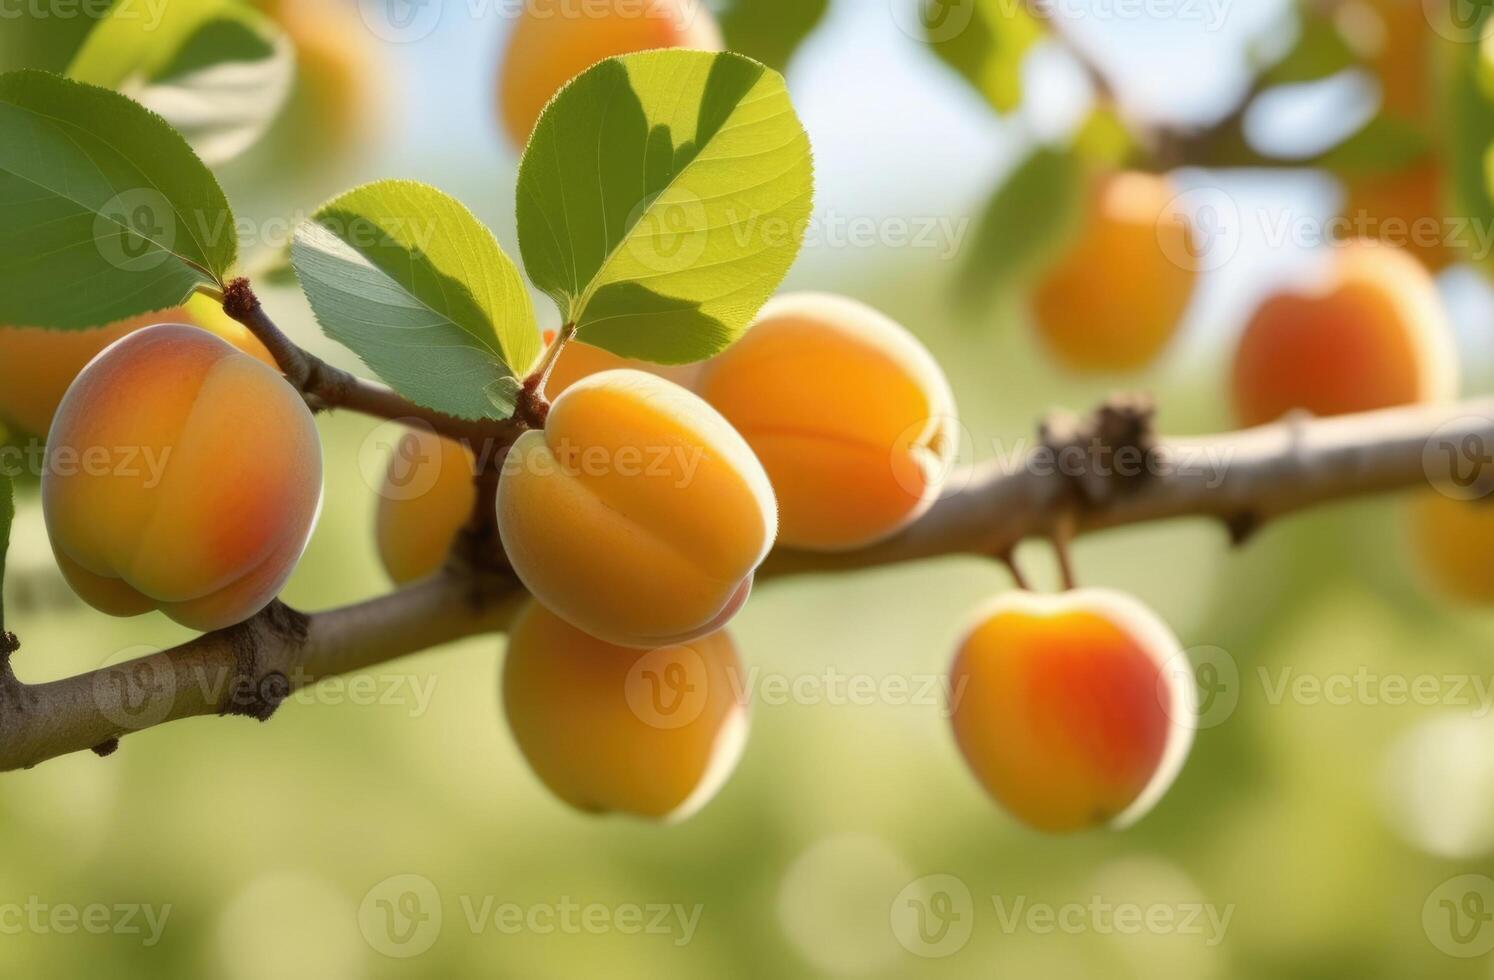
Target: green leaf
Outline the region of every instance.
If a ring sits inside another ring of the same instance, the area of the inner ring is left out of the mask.
[[[5,574],[5,565],[14,513],[14,505],[12,481],[8,475],[0,472],[0,633],[5,632],[3,589]]]
[[[1303,83],[1321,80],[1360,64],[1355,53],[1331,19],[1308,5],[1301,5],[1297,37],[1286,54],[1264,71],[1263,77],[1270,85]]]
[[[458,201],[429,186],[409,181],[388,180],[365,185],[330,201],[296,229],[290,261],[326,334],[353,350],[396,391],[421,405],[461,418],[502,418],[512,415],[516,373],[527,372],[539,355],[540,340],[529,296],[517,269],[488,230]]]
[[[1432,149],[1432,142],[1418,125],[1393,116],[1378,114],[1363,127],[1333,148],[1313,158],[1314,165],[1345,174],[1372,174],[1398,171],[1412,165]]]
[[[0,200],[5,206],[0,228],[0,322],[60,328],[86,328],[182,303],[201,284],[222,284],[236,256],[237,244],[231,210],[212,174],[174,130],[157,115],[118,93],[29,69],[0,75]]]
[[[813,177],[809,143],[779,74],[743,56],[669,49],[603,60],[567,85],[542,114],[520,165],[517,214],[520,247],[529,278],[555,301],[566,321],[578,325],[581,339],[624,356],[662,363],[690,363],[716,354],[741,335],[766,299],[775,291],[798,253],[810,213]]]
[[[962,304],[973,310],[987,306],[998,293],[1022,284],[1044,268],[1077,231],[1083,215],[1085,170],[1076,154],[1068,150],[1040,147],[1012,171],[992,196],[980,219],[957,280],[957,291]]]
[[[1022,69],[1026,56],[1034,45],[1046,35],[1046,29],[1021,3],[1010,0],[971,0],[961,3],[926,3],[921,0],[910,0],[905,8],[917,13],[926,39],[938,57],[960,74],[998,113],[1007,113],[1017,109],[1022,100]]]
[[[829,6],[829,0],[732,0],[721,15],[721,24],[728,49],[745,55],[779,70],[783,69],[801,43],[821,22]]]
[[[1450,42],[1445,45],[1448,69],[1445,93],[1447,128],[1446,144],[1452,213],[1468,220],[1470,229],[1479,230],[1494,227],[1494,87],[1485,83],[1494,71],[1494,43]],[[1468,256],[1488,270],[1494,266],[1494,256],[1480,254]]]
[[[151,17],[134,4],[117,4],[95,27],[67,70],[70,78],[116,89],[156,111],[182,133],[206,163],[221,163],[242,153],[264,133],[286,103],[295,74],[294,50],[272,20],[238,0],[172,0]]]

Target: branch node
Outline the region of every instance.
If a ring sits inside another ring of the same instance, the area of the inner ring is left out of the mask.
[[[0,632],[0,658],[4,658],[4,662],[8,664],[8,658],[13,654],[20,650],[20,642],[18,638],[14,633],[8,632]]]
[[[1248,544],[1263,527],[1265,523],[1261,515],[1252,511],[1244,511],[1228,517],[1224,521],[1229,534],[1232,546],[1238,548]]]
[[[1070,482],[1080,503],[1089,507],[1099,507],[1143,489],[1157,471],[1156,461],[1160,450],[1155,430],[1155,402],[1148,393],[1115,394],[1087,417],[1079,417],[1067,412],[1055,412],[1041,423],[1040,434],[1045,450],[1051,455],[1057,473]]]
[[[253,619],[231,629],[227,637],[233,648],[235,667],[221,714],[251,717],[263,722],[269,719],[291,692],[290,679],[284,671],[262,663],[267,649],[298,650],[308,639],[310,618],[276,600]]]
[[[107,757],[111,755],[119,748],[120,742],[119,737],[112,737],[104,741],[91,747],[91,751],[101,758]]]
[[[254,315],[262,306],[253,291],[249,279],[239,276],[228,283],[223,294],[223,308],[226,314],[238,321],[242,321]]]

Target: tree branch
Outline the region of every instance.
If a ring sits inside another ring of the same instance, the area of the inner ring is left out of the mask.
[[[1494,398],[1446,406],[1404,408],[1321,420],[1303,419],[1219,436],[1157,440],[1148,401],[1115,399],[1084,420],[1059,416],[1045,423],[1039,444],[1027,451],[953,474],[942,497],[910,528],[882,544],[844,555],[774,554],[760,574],[763,579],[813,571],[837,571],[958,554],[1009,556],[1018,541],[1053,534],[1063,520],[1072,520],[1076,533],[1187,516],[1218,519],[1240,540],[1269,520],[1333,500],[1419,486],[1451,476],[1458,459],[1440,447],[1480,446],[1479,453],[1494,451]],[[176,719],[217,713],[267,718],[287,695],[322,678],[355,671],[451,641],[503,629],[522,590],[511,573],[457,568],[370,602],[306,616],[277,603],[245,624],[199,638],[174,649],[63,680],[28,686],[15,678],[7,656],[0,655],[0,771],[28,767],[56,756],[92,748],[106,755],[122,735]]]
[[[418,420],[440,434],[465,442],[477,455],[491,454],[512,442],[524,429],[523,423],[512,420],[472,420],[456,418],[411,402],[385,386],[368,381],[331,365],[298,346],[283,333],[264,310],[247,279],[240,278],[229,283],[222,302],[225,313],[249,329],[265,346],[290,382],[314,408],[343,408],[378,418],[400,421]]]

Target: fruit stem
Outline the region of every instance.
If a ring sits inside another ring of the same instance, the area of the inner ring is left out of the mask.
[[[532,428],[542,429],[548,416],[549,404],[544,395],[544,389],[564,347],[577,333],[577,325],[573,322],[564,325],[554,341],[545,352],[535,370],[525,379],[516,404],[515,418]]]
[[[1066,510],[1057,517],[1052,533],[1051,539],[1058,559],[1063,587],[1066,592],[1077,589],[1077,582],[1070,554],[1070,545],[1075,536],[1076,526],[1075,516],[1071,510]]]
[[[1033,591],[1030,583],[1016,562],[1014,550],[1007,550],[998,556],[999,560],[1003,563],[1010,573],[1018,589],[1027,592]]]

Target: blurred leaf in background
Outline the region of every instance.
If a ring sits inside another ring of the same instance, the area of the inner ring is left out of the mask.
[[[782,71],[801,43],[819,24],[829,8],[829,0],[726,0],[726,5],[719,18],[728,49],[746,55]]]

